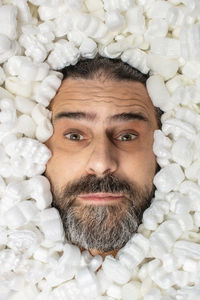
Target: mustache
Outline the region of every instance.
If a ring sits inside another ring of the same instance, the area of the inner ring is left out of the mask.
[[[86,193],[124,193],[125,195],[129,195],[134,193],[134,188],[132,188],[132,184],[125,180],[121,180],[115,176],[111,174],[104,176],[106,177],[99,178],[94,175],[89,174],[72,183],[68,183],[65,187],[62,193],[66,198],[76,198],[78,195]]]

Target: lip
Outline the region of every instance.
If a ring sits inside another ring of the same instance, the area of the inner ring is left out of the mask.
[[[82,201],[86,202],[91,203],[91,202],[95,204],[107,204],[115,202],[117,202],[122,199],[123,195],[124,194],[116,193],[117,194],[111,193],[91,193],[89,194],[80,194],[78,198]]]

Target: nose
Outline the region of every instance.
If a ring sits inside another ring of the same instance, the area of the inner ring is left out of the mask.
[[[114,147],[110,141],[105,139],[106,140],[97,140],[93,145],[88,162],[87,161],[86,172],[89,174],[99,176],[99,177],[114,173],[118,168],[118,161],[117,154],[114,148]]]

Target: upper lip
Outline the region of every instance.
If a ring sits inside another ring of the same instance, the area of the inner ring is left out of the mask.
[[[90,198],[94,197],[99,198],[106,198],[110,197],[114,198],[118,198],[123,196],[122,193],[89,193],[87,194],[81,194],[80,197],[85,198]]]

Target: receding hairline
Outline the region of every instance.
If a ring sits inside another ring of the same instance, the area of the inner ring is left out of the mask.
[[[135,82],[139,82],[143,84],[146,89],[146,82],[150,75],[142,73],[141,71],[137,69],[122,61],[120,58],[114,59],[103,57],[98,54],[95,58],[91,59],[86,58],[82,58],[74,65],[67,66],[60,70],[59,70],[63,75],[63,81],[68,78],[76,80],[77,79],[82,80],[80,79],[87,80],[98,80],[101,82],[105,82],[106,80],[113,81]],[[161,128],[161,120],[162,112],[159,107],[154,106],[155,110],[155,114],[157,121],[158,127]]]
[[[64,67],[60,72],[63,74],[63,80],[68,77],[74,78],[97,79],[101,80],[108,79],[112,79],[118,81],[124,80],[127,81],[138,81],[145,84],[148,78],[149,78],[149,74],[143,74],[142,72],[119,59],[113,59],[97,55],[94,59],[80,59],[77,64]]]

